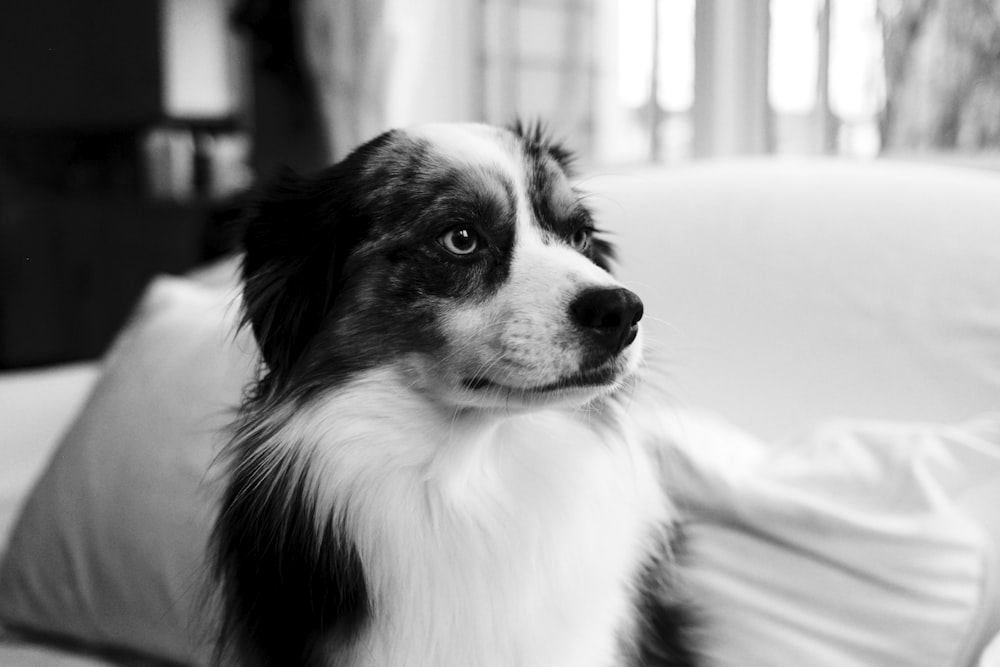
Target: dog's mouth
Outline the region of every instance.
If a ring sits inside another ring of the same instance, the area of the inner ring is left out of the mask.
[[[463,379],[462,384],[464,388],[476,392],[511,392],[524,395],[549,394],[565,390],[606,387],[612,385],[620,379],[620,370],[613,364],[606,364],[597,368],[585,370],[564,377],[554,382],[540,385],[520,387],[506,384],[481,376],[472,377]]]

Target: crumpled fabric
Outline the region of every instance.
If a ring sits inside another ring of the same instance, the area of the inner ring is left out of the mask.
[[[665,478],[685,519],[686,540],[682,562],[704,624],[701,640],[713,666],[910,667],[1000,667],[1000,598],[998,544],[1000,540],[1000,414],[958,424],[924,424],[842,420],[827,422],[781,444],[766,444],[714,418],[663,412],[649,431],[663,448]]]

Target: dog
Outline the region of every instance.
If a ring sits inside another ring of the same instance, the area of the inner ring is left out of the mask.
[[[651,452],[631,434],[627,407],[642,359],[641,299],[610,276],[613,249],[597,228],[585,196],[571,185],[572,154],[539,125],[518,123],[508,127],[446,123],[389,131],[358,148],[344,160],[312,176],[285,175],[251,207],[246,219],[242,270],[244,323],[254,334],[264,364],[245,400],[225,456],[226,479],[212,544],[223,609],[221,654],[241,665],[489,667],[685,666],[697,663],[688,607],[676,585],[672,540],[676,518]]]

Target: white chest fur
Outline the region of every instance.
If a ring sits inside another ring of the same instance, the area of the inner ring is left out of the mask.
[[[670,513],[646,454],[603,414],[564,410],[515,415],[449,414],[390,380],[391,372],[383,369],[355,382],[289,421],[281,440],[305,447],[321,510],[341,520],[363,563],[374,614],[358,640],[332,664],[384,666],[610,666],[621,662],[622,641],[631,628],[636,574],[653,549],[657,528],[667,522]]]

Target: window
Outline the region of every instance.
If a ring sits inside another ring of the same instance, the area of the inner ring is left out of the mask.
[[[699,156],[750,153],[875,155],[879,149],[878,120],[882,107],[881,62],[881,32],[875,0],[644,0],[616,4],[616,106],[606,112],[604,160],[671,162]]]
[[[768,100],[772,114],[772,152],[783,154],[837,154],[856,157],[874,157],[880,148],[879,116],[884,105],[881,27],[875,0],[770,0]]]
[[[613,140],[606,141],[605,154],[608,158],[622,160],[644,155],[655,161],[674,161],[690,158],[692,150],[692,112],[694,100],[694,56],[695,0],[676,0],[669,2],[653,0],[617,3],[616,40],[618,56],[613,75],[616,83],[614,92],[617,105]]]
[[[834,155],[862,158],[907,151],[1000,149],[1000,68],[996,64],[996,44],[1000,43],[1000,13],[989,3],[939,0],[591,0],[480,0],[482,119],[505,123],[517,114],[546,118],[594,163],[676,162],[694,158],[749,154]]]

